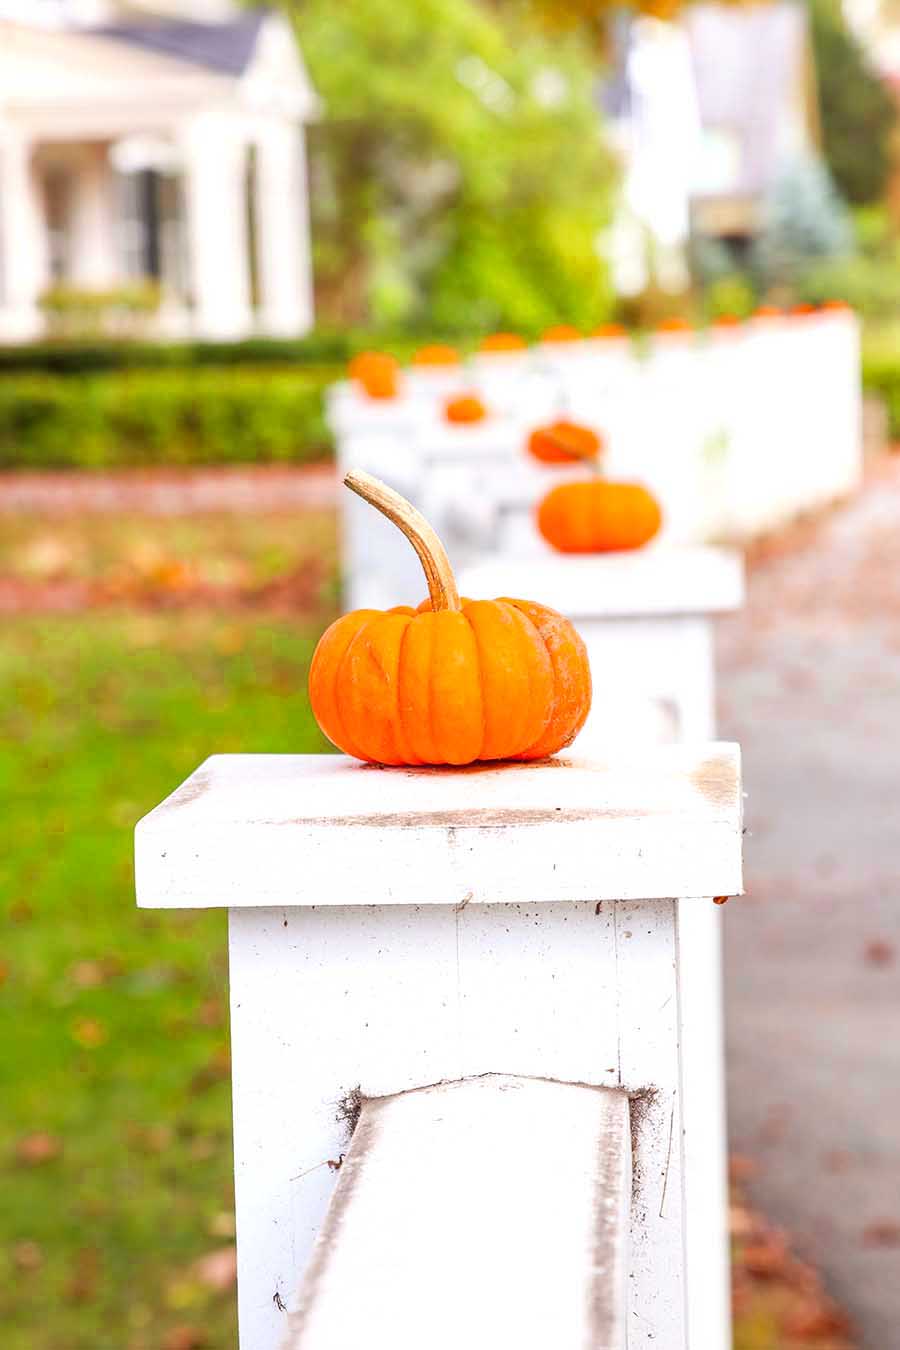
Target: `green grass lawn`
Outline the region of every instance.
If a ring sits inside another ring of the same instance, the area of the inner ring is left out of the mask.
[[[309,714],[305,678],[314,643],[334,601],[335,525],[328,512],[259,516],[247,517],[7,519],[0,535],[0,572],[20,583],[119,578],[118,594],[138,602],[132,607],[90,609],[74,615],[6,618],[0,648],[0,780],[5,826],[0,854],[0,897],[6,922],[0,959],[0,1165],[4,1170],[0,1208],[0,1349],[5,1350],[236,1350],[234,1291],[227,1267],[234,1236],[224,914],[136,911],[132,893],[133,824],[211,753],[227,751],[318,751],[326,747]],[[739,1242],[736,1350],[846,1350],[849,1342],[789,1263],[777,1276],[765,1260],[757,1277]],[[315,560],[322,579],[292,592],[293,603],[313,606],[295,617],[275,617],[252,600],[261,587]],[[172,564],[200,588],[184,608],[167,608]],[[203,609],[203,586],[227,589],[241,601]],[[764,1256],[777,1239],[754,1233],[743,1245]],[[224,1254],[223,1278],[199,1261]]]
[[[165,1350],[197,1345],[234,1350],[233,1289],[218,1292],[190,1269],[194,1260],[230,1244],[233,1225],[224,915],[138,912],[133,904],[132,826],[211,751],[320,751],[324,743],[311,720],[306,697],[306,670],[319,624],[232,616],[107,612],[6,621],[0,659],[0,770],[5,830],[0,876],[7,926],[0,962],[3,1049],[0,1058],[0,1158],[6,1173],[0,1217],[0,1322],[3,1350]],[[191,1328],[205,1329],[207,1339],[191,1338]]]

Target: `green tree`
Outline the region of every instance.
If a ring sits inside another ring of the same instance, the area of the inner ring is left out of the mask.
[[[788,166],[776,184],[767,203],[762,231],[756,242],[754,262],[764,288],[791,286],[799,274],[814,262],[850,256],[854,248],[852,224],[846,206],[836,192],[826,165],[819,158],[804,156]]]
[[[415,325],[470,332],[504,324],[530,331],[560,319],[587,323],[603,315],[611,303],[606,271],[597,251],[597,236],[606,222],[614,169],[605,148],[594,98],[595,65],[576,33],[550,39],[519,6],[494,9],[472,0],[366,0],[366,4],[307,0],[293,6],[299,39],[325,111],[312,136],[312,180],[320,312],[335,320]]]
[[[838,190],[854,206],[873,203],[883,198],[891,165],[891,140],[898,115],[893,96],[873,69],[861,44],[847,28],[838,0],[810,0],[810,10],[813,48],[818,79],[824,153]]]

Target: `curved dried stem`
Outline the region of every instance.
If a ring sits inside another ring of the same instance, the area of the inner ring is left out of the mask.
[[[350,469],[344,477],[344,485],[380,512],[403,532],[417,553],[425,574],[433,611],[460,610],[461,605],[454,575],[446,552],[437,534],[420,512],[398,493],[373,476],[360,470]]]
[[[546,439],[573,461],[580,461],[592,469],[597,476],[603,476],[601,463],[602,447],[593,453],[585,450],[581,450],[569,440],[554,434],[549,429],[544,429],[543,434]]]

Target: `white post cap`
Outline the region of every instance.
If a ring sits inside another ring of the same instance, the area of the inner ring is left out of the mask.
[[[739,609],[744,599],[744,567],[740,553],[712,547],[683,547],[661,544],[657,547],[595,555],[543,555],[520,559],[494,559],[460,571],[458,579],[461,592],[474,598],[492,598],[503,595],[522,596],[549,606],[571,618],[649,616],[716,613]]]
[[[482,764],[459,770],[379,768],[336,755],[224,755],[211,757],[172,795],[139,823],[136,833],[136,887],[140,906],[170,908],[535,903],[732,895],[741,892],[742,798],[738,747],[727,743],[664,747],[603,762],[568,755],[532,764]]]

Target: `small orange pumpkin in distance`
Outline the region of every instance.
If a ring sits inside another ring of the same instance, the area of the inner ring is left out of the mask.
[[[454,366],[460,364],[460,356],[458,350],[448,345],[435,343],[423,346],[416,351],[412,358],[412,364],[421,367],[431,367]]]
[[[591,428],[563,419],[535,429],[529,436],[527,446],[529,454],[538,461],[545,463],[569,463],[579,460],[596,461],[603,448],[602,439]]]
[[[508,332],[498,332],[484,337],[479,344],[479,350],[484,353],[492,353],[524,350],[527,345],[525,339],[519,334]]]
[[[591,704],[590,670],[585,646],[570,622],[555,611],[525,599],[461,600],[444,547],[425,519],[399,494],[365,473],[350,470],[343,482],[400,528],[419,555],[431,597],[417,608],[354,611],[336,620],[320,639],[312,660],[309,681],[310,704],[321,730],[339,749],[360,760],[388,765],[460,766],[478,761],[536,760],[553,754],[571,743],[586,720]]]
[[[562,553],[599,553],[637,549],[649,542],[658,532],[662,523],[661,509],[653,495],[639,484],[609,481],[597,477],[589,480],[559,484],[543,498],[538,507],[537,522],[540,533],[553,548]]]
[[[549,327],[543,332],[541,340],[544,343],[554,344],[561,343],[577,342],[583,340],[583,335],[578,329],[571,325],[560,324]]]
[[[627,330],[622,324],[615,322],[606,322],[592,329],[589,336],[596,339],[606,339],[623,338],[627,336]]]
[[[368,351],[357,354],[350,362],[348,369],[350,375],[362,388],[369,397],[375,399],[391,399],[397,396],[400,368],[396,358],[387,353]]]
[[[657,324],[656,332],[664,334],[682,334],[691,333],[693,329],[691,324],[688,320],[681,316],[670,316]]]
[[[484,404],[478,396],[473,394],[462,394],[449,399],[444,403],[444,416],[446,421],[453,424],[473,424],[484,420],[487,416],[487,410]]]

